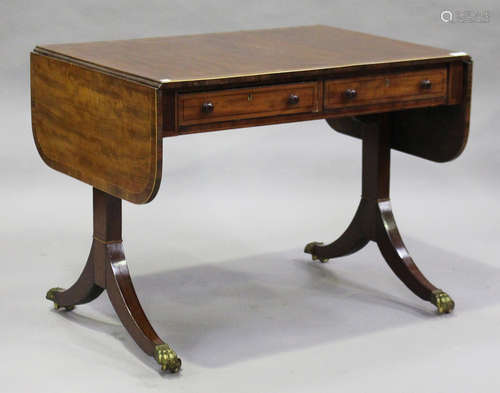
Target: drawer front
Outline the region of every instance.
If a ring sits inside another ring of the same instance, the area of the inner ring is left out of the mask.
[[[446,98],[447,72],[446,67],[439,67],[423,70],[404,72],[390,73],[364,77],[350,78],[344,78],[326,81],[325,88],[325,109],[330,110],[374,104],[380,104],[395,103],[406,101],[425,99]]]
[[[217,122],[242,119],[256,118],[286,114],[316,112],[320,111],[321,100],[320,95],[321,82],[306,82],[298,83],[249,88],[233,89],[218,91],[198,93],[179,93],[178,98],[178,118],[179,126]]]

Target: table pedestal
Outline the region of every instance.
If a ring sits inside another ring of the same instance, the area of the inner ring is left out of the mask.
[[[98,297],[105,289],[114,308],[122,323],[134,340],[145,353],[154,357],[164,370],[175,372],[179,371],[181,364],[181,360],[172,348],[158,336],[145,315],[135,291],[126,262],[122,241],[122,200],[93,188],[93,209],[94,231],[93,240],[88,260],[79,278],[69,289],[53,288],[49,290],[46,297],[54,302],[56,308],[65,308],[71,311],[75,305],[88,303]]]
[[[405,246],[397,227],[393,214],[389,196],[390,182],[391,125],[389,115],[375,115],[365,116],[363,120],[357,120],[355,124],[359,128],[355,131],[362,137],[363,148],[362,153],[362,194],[359,206],[351,223],[343,234],[335,241],[327,245],[319,242],[312,242],[306,245],[305,252],[311,254],[313,259],[326,263],[329,259],[351,254],[363,248],[370,240],[376,242],[384,258],[398,278],[414,293],[421,298],[436,305],[438,313],[447,313],[452,311],[454,307],[454,301],[446,293],[429,282],[417,267]]]

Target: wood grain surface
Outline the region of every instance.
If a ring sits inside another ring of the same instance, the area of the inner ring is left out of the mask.
[[[404,101],[440,97],[444,100],[446,96],[447,78],[447,70],[445,66],[441,66],[436,68],[407,72],[387,73],[383,73],[370,76],[366,76],[346,78],[339,78],[325,82],[325,110],[351,107],[356,106],[394,102],[396,108],[398,103]],[[347,97],[345,93],[348,89],[356,91],[356,97]],[[421,85],[424,80],[430,81],[432,86],[428,89],[424,89]]]
[[[457,158],[463,151],[467,143],[469,134],[472,82],[472,74],[473,62],[469,60],[450,64],[448,75],[448,101],[451,105],[428,106],[392,112],[390,117],[392,125],[391,148],[422,158],[437,162],[446,162]],[[358,119],[351,117],[336,119],[327,119],[328,124],[337,131],[354,137],[362,139],[362,135],[357,125]],[[366,116],[359,116],[362,121]]]
[[[67,62],[32,53],[31,58],[32,121],[35,142],[41,157],[50,167],[90,184],[99,189],[117,197],[136,203],[146,203],[154,197],[160,183],[162,164],[162,136],[158,128],[159,119],[156,89],[133,82],[117,78]]]
[[[35,142],[42,158],[52,168],[83,181],[113,196],[136,203],[147,203],[153,199],[159,187],[162,169],[162,137],[217,130],[326,118],[338,118],[393,111],[394,131],[392,147],[410,154],[436,161],[448,161],[461,153],[467,140],[470,108],[471,59],[465,54],[321,25],[315,26],[117,41],[37,46],[31,56],[32,120]],[[349,87],[358,90],[356,98],[347,101],[343,93]],[[356,136],[344,120],[339,131]],[[420,84],[424,78],[432,81],[432,89],[423,89]],[[214,107],[205,112],[200,109],[208,100]],[[301,99],[291,104],[287,100],[292,93]]]
[[[179,125],[209,123],[219,121],[232,120],[298,113],[319,112],[322,102],[321,83],[317,82],[308,83],[282,84],[263,87],[221,90],[213,92],[179,94]],[[204,114],[201,108],[204,103],[211,103],[214,111]],[[288,102],[291,95],[295,95],[298,100],[297,104]]]
[[[322,25],[184,36],[161,37],[114,41],[44,45],[37,46],[36,51],[46,52],[100,67],[111,72],[116,72],[131,78],[138,78],[146,83],[159,84],[175,87],[185,87],[193,85],[220,85],[225,80],[249,80],[256,76],[268,77],[274,74],[293,73],[294,75],[338,68],[417,61],[427,61],[435,59],[453,58],[452,50],[436,48]]]

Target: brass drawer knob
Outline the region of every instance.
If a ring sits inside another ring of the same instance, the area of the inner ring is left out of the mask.
[[[300,99],[298,95],[294,94],[290,94],[288,98],[288,104],[293,105],[294,105],[298,104]]]
[[[431,89],[432,85],[432,84],[430,80],[426,79],[427,80],[422,80],[421,83],[421,87],[424,89]]]
[[[354,89],[347,89],[344,93],[345,97],[352,99],[356,97],[357,95],[357,91]]]
[[[214,108],[214,104],[210,101],[206,102],[205,101],[202,105],[201,110],[203,113],[209,113],[213,112]]]

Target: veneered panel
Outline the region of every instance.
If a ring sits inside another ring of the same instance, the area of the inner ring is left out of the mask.
[[[154,88],[111,76],[73,64],[33,53],[31,53],[31,66],[32,119],[35,142],[40,154],[45,162],[54,169],[74,177],[114,196],[136,203],[145,203],[151,200],[158,189],[161,177],[162,151],[162,136],[158,129],[157,103],[157,92]]]
[[[419,108],[400,111],[395,111],[390,114],[390,119],[392,123],[391,148],[416,156],[436,162],[446,162],[454,159],[462,153],[467,143],[469,131],[472,79],[472,60],[453,64],[453,83],[457,85],[452,87],[454,105],[443,105],[432,107]],[[359,119],[348,117],[337,119],[326,119],[330,126],[339,132],[359,138],[363,138],[359,120],[366,121],[370,116],[359,116]]]
[[[42,45],[35,50],[45,51],[87,63],[92,64],[152,83],[160,83],[168,86],[185,87],[201,83],[205,85],[219,85],[222,81],[236,78],[242,81],[251,80],[253,77],[287,73],[302,73],[348,67],[450,58],[456,55],[445,49],[436,48],[328,26],[318,25],[285,28],[192,35],[81,43]]]

